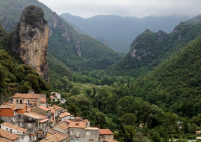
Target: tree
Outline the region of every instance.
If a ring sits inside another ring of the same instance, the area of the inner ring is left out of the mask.
[[[136,116],[132,113],[127,113],[121,117],[121,121],[123,125],[129,125],[134,126],[136,121],[137,121],[137,120]]]
[[[95,125],[97,125],[102,129],[107,127],[106,124],[107,124],[105,116],[105,114],[101,112],[97,112],[95,116],[95,121],[94,119]]]
[[[75,115],[73,116],[77,116],[77,107],[72,103],[67,107],[69,108],[67,108],[70,113],[73,114]]]
[[[156,132],[155,132],[152,137],[152,141],[155,142],[161,142],[161,139],[158,133]]]

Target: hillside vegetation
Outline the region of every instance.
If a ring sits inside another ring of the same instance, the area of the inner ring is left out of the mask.
[[[181,51],[173,58],[165,62],[150,74],[136,81],[132,86],[132,92],[134,96],[143,98],[145,100],[151,103],[153,103],[165,108],[169,111],[175,112],[181,116],[190,117],[194,116],[201,112],[200,106],[201,102],[200,96],[201,92],[201,85],[200,87],[201,79],[200,67],[201,65],[201,58],[200,54],[201,50],[201,36],[195,40],[191,42]]]
[[[137,78],[141,77],[149,73],[154,69],[161,63],[173,56],[184,47],[189,42],[197,38],[201,33],[201,23],[195,24],[180,23],[180,25],[176,26],[173,32],[169,34],[166,33],[162,31],[160,31],[156,33],[152,32],[149,30],[147,30],[138,36],[133,42],[131,46],[131,48],[128,54],[121,60],[117,63],[106,70],[106,74],[114,75],[131,76]]]

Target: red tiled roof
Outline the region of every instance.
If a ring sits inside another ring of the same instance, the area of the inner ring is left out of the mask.
[[[66,112],[61,114],[58,116],[61,118],[71,115],[72,114]]]
[[[15,98],[27,98],[38,99],[40,94],[16,94],[12,97]]]
[[[109,139],[105,139],[104,142],[119,142],[114,140]]]
[[[0,129],[0,131],[1,137],[8,138],[6,139],[13,140],[17,140],[15,139],[19,138],[19,136],[8,132],[4,130]]]
[[[5,122],[0,125],[2,125],[16,130],[22,132],[26,132],[27,130],[17,126],[11,124],[6,122]]]
[[[52,96],[50,96],[51,99],[52,97],[52,99],[56,97]]]
[[[64,130],[68,129],[68,125],[66,123],[62,123],[54,127],[57,127],[63,130]]]
[[[45,119],[40,121],[38,121],[42,123],[48,121],[50,119]]]
[[[38,131],[38,133],[42,134],[44,132],[42,131]]]
[[[63,108],[56,105],[54,105],[52,106],[58,109],[63,109]]]
[[[0,137],[0,142],[14,142],[9,140],[8,140]]]
[[[50,109],[43,106],[39,106],[37,107],[46,111],[50,111]]]
[[[41,103],[46,103],[46,97],[41,97]]]
[[[48,137],[47,137],[41,140],[40,142],[59,142],[63,140],[67,139],[68,136],[56,134],[53,135]]]
[[[100,129],[99,131],[100,135],[113,135],[113,133],[108,129]]]
[[[24,113],[23,115],[33,118],[38,119],[46,119],[47,117],[33,112],[28,112],[30,113]]]
[[[86,126],[86,122],[70,122],[68,127],[71,128],[85,128]]]

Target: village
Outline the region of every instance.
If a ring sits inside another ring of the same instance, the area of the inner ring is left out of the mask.
[[[101,129],[97,127],[90,127],[90,121],[86,120],[81,117],[76,117],[68,112],[67,110],[57,105],[51,105],[47,103],[46,94],[36,94],[30,90],[27,94],[20,93],[16,93],[8,102],[4,102],[0,107],[0,142],[118,142],[113,139],[113,133],[108,129]],[[58,93],[54,93],[50,96],[51,102],[60,100],[60,103],[65,103],[66,100],[61,98],[61,95]]]

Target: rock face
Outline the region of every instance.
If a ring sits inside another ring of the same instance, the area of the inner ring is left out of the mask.
[[[48,80],[48,69],[46,57],[47,51],[49,34],[49,30],[48,25],[44,18],[44,14],[41,8],[33,6],[28,6],[23,10],[20,21],[13,35],[14,42],[13,45],[13,50],[18,53],[23,61],[26,65],[30,65],[33,68],[46,80]]]

